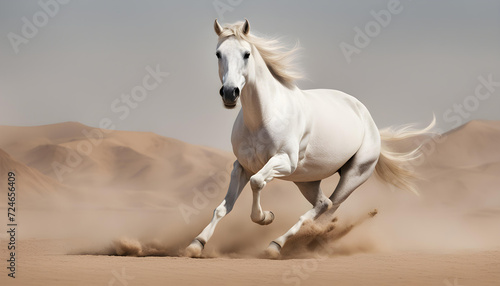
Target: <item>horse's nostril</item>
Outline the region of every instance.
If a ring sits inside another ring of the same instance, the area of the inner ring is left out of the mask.
[[[238,87],[236,87],[233,92],[235,97],[238,97],[240,93],[240,91]]]
[[[223,88],[225,87],[222,86],[219,92],[219,93],[222,97],[224,93],[223,92]]]

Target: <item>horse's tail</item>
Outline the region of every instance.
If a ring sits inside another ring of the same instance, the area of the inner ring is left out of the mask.
[[[426,128],[419,130],[413,129],[412,126],[405,126],[399,129],[389,128],[380,130],[381,144],[381,150],[378,162],[375,168],[376,173],[382,180],[399,188],[409,190],[418,195],[418,192],[413,182],[416,178],[416,175],[412,166],[412,163],[422,155],[421,148],[423,144],[421,144],[414,149],[407,152],[393,152],[388,144],[395,143],[405,140],[410,140],[422,135],[431,133],[431,129],[435,126],[435,116],[431,122]]]

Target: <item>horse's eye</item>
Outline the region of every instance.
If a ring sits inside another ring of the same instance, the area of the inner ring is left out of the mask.
[[[220,59],[221,57],[221,53],[217,51],[216,53],[216,57]]]
[[[246,52],[244,55],[244,59],[248,59],[250,56],[250,52]]]

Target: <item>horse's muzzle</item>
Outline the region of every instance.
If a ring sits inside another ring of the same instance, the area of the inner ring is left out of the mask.
[[[240,91],[238,87],[232,87],[228,88],[224,86],[222,86],[219,92],[222,98],[225,107],[229,109],[231,109],[235,107],[237,103],[238,98],[240,94]]]

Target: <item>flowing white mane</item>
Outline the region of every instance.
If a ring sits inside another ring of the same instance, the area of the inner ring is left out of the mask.
[[[254,46],[259,52],[272,75],[284,86],[291,87],[295,86],[295,80],[300,79],[302,76],[294,64],[294,60],[300,47],[296,46],[292,49],[288,49],[276,39],[267,39],[250,34],[244,34],[241,29],[244,23],[245,22],[238,22],[233,24],[225,25],[223,30],[219,36],[219,42],[225,38],[233,36],[238,39],[246,41]]]

